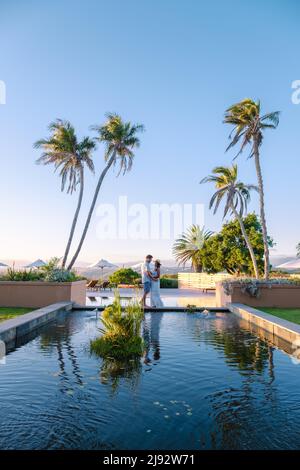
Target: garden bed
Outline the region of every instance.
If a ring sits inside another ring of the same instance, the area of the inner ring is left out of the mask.
[[[296,309],[289,308],[283,309],[285,308],[270,308],[262,307],[261,310],[265,312],[288,321],[298,324],[300,324],[300,308]]]
[[[30,308],[20,308],[22,307],[16,308],[0,307],[0,322],[7,320],[23,315],[32,311],[32,309]]]
[[[240,278],[235,281],[225,281],[217,283],[216,290],[216,306],[225,307],[232,303],[236,303],[248,305],[257,308],[280,308],[287,309],[300,308],[300,285],[298,281],[274,280],[266,282],[261,280],[259,281],[244,279]]]

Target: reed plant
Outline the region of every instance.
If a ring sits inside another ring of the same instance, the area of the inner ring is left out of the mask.
[[[102,327],[99,330],[103,335],[91,342],[91,351],[105,358],[109,357],[114,358],[122,358],[143,355],[144,343],[141,334],[141,325],[144,313],[142,308],[137,299],[129,302],[129,304],[123,308],[121,302],[119,292],[116,291],[113,304],[107,307],[103,312],[101,318]]]

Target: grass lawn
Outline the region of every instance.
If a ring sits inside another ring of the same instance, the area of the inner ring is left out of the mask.
[[[0,322],[13,318],[17,316],[25,314],[30,312],[34,310],[35,309],[29,308],[21,308],[23,307],[18,308],[0,307]]]
[[[294,308],[289,308],[285,309],[281,308],[269,308],[266,307],[262,308],[258,308],[261,310],[265,312],[281,318],[295,323],[300,324],[300,308],[292,309]]]

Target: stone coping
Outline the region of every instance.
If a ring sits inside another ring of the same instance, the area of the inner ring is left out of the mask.
[[[300,340],[300,325],[294,323],[287,320],[283,319],[249,306],[242,304],[236,303],[227,304],[231,312],[252,323],[271,333],[275,336],[277,336],[291,343],[296,340]]]
[[[66,310],[71,310],[73,306],[73,302],[59,302],[22,315],[18,316],[12,319],[6,320],[0,323],[0,340],[6,343],[10,343],[29,333],[35,329],[53,320],[59,311]]]
[[[86,280],[79,280],[68,282],[59,282],[39,281],[6,281],[0,280],[0,285],[16,285],[20,286],[24,285],[29,286],[27,285],[36,286],[41,286],[39,285],[46,286],[69,286],[75,284],[86,284]]]

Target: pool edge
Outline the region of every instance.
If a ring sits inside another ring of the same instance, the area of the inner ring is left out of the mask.
[[[300,341],[300,325],[291,322],[280,318],[244,304],[234,303],[229,303],[228,307],[230,311],[246,321],[259,327],[275,336],[285,340],[289,343],[293,343],[296,341]]]
[[[73,302],[58,302],[20,316],[15,318],[3,321],[0,325],[0,340],[6,343],[10,343],[16,341],[23,336],[25,336],[34,330],[55,319],[57,314],[62,311],[68,311],[72,310]]]

